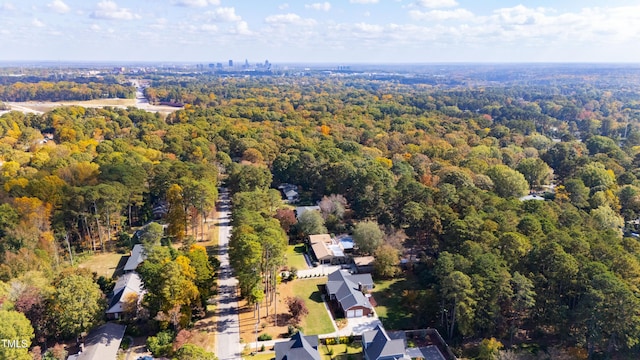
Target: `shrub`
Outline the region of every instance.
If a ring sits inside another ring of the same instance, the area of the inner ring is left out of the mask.
[[[272,336],[268,334],[264,333],[260,335],[259,334],[258,340],[261,341],[265,341],[272,340]]]
[[[174,334],[170,331],[161,331],[156,336],[152,336],[148,338],[146,343],[147,347],[154,357],[166,357],[171,355],[173,350],[173,344]]]

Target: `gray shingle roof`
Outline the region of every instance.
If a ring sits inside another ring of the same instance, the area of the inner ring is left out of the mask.
[[[117,352],[125,332],[126,326],[113,323],[106,323],[90,333],[84,343],[84,348],[83,352],[77,355],[77,360],[117,360]]]
[[[274,348],[276,355],[274,360],[321,360],[319,353],[317,349],[318,345],[318,337],[314,335],[312,336],[304,336],[303,332],[298,332],[287,342],[280,342],[275,344]]]
[[[345,270],[338,270],[328,275],[328,281],[326,285],[328,293],[335,296],[336,300],[340,303],[343,310],[345,311],[355,306],[361,306],[369,308],[373,308],[372,307],[369,301],[363,294],[359,288],[358,282],[371,288],[373,281],[370,274],[353,275]]]
[[[383,359],[403,359],[405,356],[405,345],[402,339],[391,340],[386,333],[383,327],[379,325],[374,330],[368,331],[363,333],[363,344],[365,348],[364,352],[366,353],[368,359],[372,360]]]
[[[127,296],[129,294],[133,293],[139,296],[143,291],[142,281],[139,275],[135,271],[121,276],[115,284],[113,292],[114,294],[107,308],[106,313],[119,313],[123,311],[122,307]]]

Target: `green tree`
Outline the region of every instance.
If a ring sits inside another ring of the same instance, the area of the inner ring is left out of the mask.
[[[446,308],[446,315],[448,323],[448,327],[447,332],[450,339],[453,337],[456,324],[459,331],[462,335],[468,335],[472,333],[473,329],[473,321],[476,302],[474,298],[475,293],[469,276],[459,271],[454,271],[442,278],[441,285],[441,290],[443,298],[449,304]]]
[[[21,313],[16,311],[10,311],[2,309],[0,312],[0,337],[5,343],[0,346],[0,358],[10,360],[30,360],[31,356],[28,351],[34,336],[34,331],[29,320]],[[11,341],[11,344],[7,344],[6,341]]]
[[[525,158],[520,161],[516,167],[516,170],[523,174],[523,175],[529,184],[529,186],[533,188],[537,188],[547,183],[549,178],[551,174],[551,170],[547,164],[539,158]]]
[[[320,234],[327,233],[327,230],[324,224],[324,220],[320,212],[316,211],[307,211],[299,216],[297,226],[300,232],[304,234],[304,236]]]
[[[104,309],[104,296],[101,291],[99,286],[89,277],[74,274],[69,276],[64,277],[55,285],[56,289],[53,297],[50,303],[50,313],[54,321],[58,330],[66,337],[77,336],[84,332],[88,332],[91,328],[95,326],[102,317]]]
[[[565,188],[568,193],[569,198],[572,204],[577,207],[583,209],[588,208],[589,204],[589,196],[590,190],[584,183],[581,179],[575,178],[573,179],[569,179],[565,181]]]
[[[374,253],[375,259],[374,267],[375,273],[379,276],[383,278],[391,278],[400,272],[399,266],[399,253],[397,249],[390,245],[386,244],[383,244],[377,248]]]
[[[488,170],[487,174],[495,184],[494,190],[499,196],[507,198],[510,197],[519,197],[525,195],[529,189],[528,183],[524,176],[519,172],[510,168],[505,165],[496,165]]]
[[[172,184],[169,188],[166,195],[168,209],[167,210],[166,219],[168,223],[167,233],[172,239],[172,240],[180,242],[184,239],[186,228],[186,220],[187,218],[183,196],[183,188],[176,184]]]
[[[480,344],[479,351],[479,355],[477,359],[482,360],[497,360],[499,357],[499,350],[504,346],[501,342],[492,337],[493,338],[487,339],[483,339]]]
[[[384,235],[377,222],[371,221],[364,221],[356,224],[353,230],[352,236],[355,243],[362,252],[369,254],[373,254],[374,252],[382,243]]]
[[[212,353],[208,352],[199,346],[187,343],[178,349],[175,355],[176,359],[181,360],[217,360],[216,356]]]
[[[161,244],[161,240],[164,234],[164,228],[159,224],[155,222],[151,222],[142,230],[139,236],[139,242],[143,245],[147,252],[151,250],[152,248]]]

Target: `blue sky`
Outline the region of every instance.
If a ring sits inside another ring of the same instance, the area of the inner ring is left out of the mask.
[[[66,61],[138,61],[223,62],[227,60],[261,62],[267,59],[272,62],[392,63],[467,62],[640,62],[640,2],[636,0],[557,0],[553,1],[467,0],[236,0],[0,0],[0,61],[39,60]]]

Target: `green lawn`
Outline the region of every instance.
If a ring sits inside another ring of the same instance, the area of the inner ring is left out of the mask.
[[[119,276],[129,255],[125,255],[116,253],[96,253],[82,258],[82,262],[78,266],[81,268],[86,268],[93,272],[96,272],[99,276],[103,276],[110,278],[115,275]]]
[[[330,345],[319,345],[318,349],[323,360],[348,360],[346,359],[361,360],[362,358],[362,347],[359,343],[356,345],[348,345],[344,344]],[[332,349],[334,355],[328,355]]]
[[[326,284],[327,278],[317,278],[313,279],[299,279],[293,281],[293,294],[304,299],[306,305],[309,311],[309,315],[304,318],[301,323],[305,335],[316,335],[334,332],[335,329],[323,302],[320,291],[318,287],[319,284]]]
[[[300,244],[296,245],[289,245],[286,252],[287,264],[288,267],[294,267],[298,269],[298,270],[303,269],[307,269],[308,267],[304,257],[305,248],[305,244]]]
[[[275,354],[274,352],[270,352],[264,353],[259,352],[254,355],[245,355],[244,354],[243,359],[248,360],[270,360],[275,359]]]
[[[434,290],[428,289],[423,289],[412,276],[408,276],[389,280],[376,281],[372,294],[377,303],[375,310],[386,329],[390,330],[411,329],[424,328],[430,326],[435,326],[434,321],[437,317],[438,305]]]

